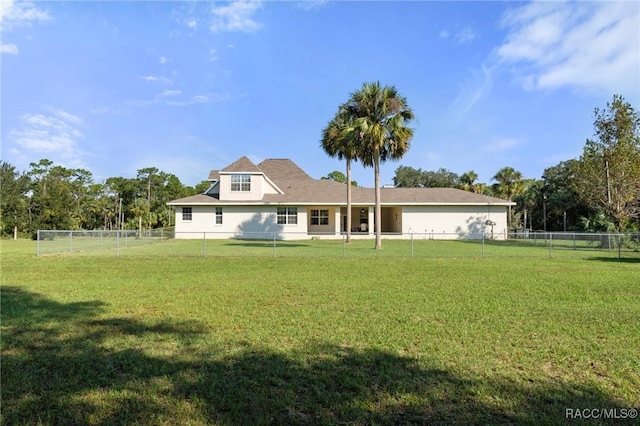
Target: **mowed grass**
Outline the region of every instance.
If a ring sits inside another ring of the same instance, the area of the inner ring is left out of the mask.
[[[180,244],[163,244],[141,248],[138,256],[91,255],[35,257],[35,243],[28,241],[1,241],[2,424],[190,424],[434,424],[473,423],[564,424],[566,408],[640,408],[640,261],[604,256],[585,258],[474,258],[393,256],[392,243],[384,246],[389,256],[356,257],[250,256],[250,245],[244,256],[179,257]],[[448,251],[448,242],[433,242],[434,250]],[[632,423],[638,419],[625,418],[616,421]]]

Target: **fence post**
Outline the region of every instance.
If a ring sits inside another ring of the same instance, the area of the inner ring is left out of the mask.
[[[273,236],[273,257],[276,258],[276,234],[274,231]]]
[[[342,237],[343,237],[342,254],[343,260],[346,256],[346,234],[344,233],[343,232]]]
[[[73,231],[70,231],[69,234],[69,252],[73,252]]]
[[[116,257],[119,257],[119,253],[120,239],[120,232],[122,231],[116,231]]]
[[[36,253],[36,257],[39,257],[40,255],[40,230],[38,230],[37,233],[37,240]]]
[[[413,233],[412,231],[410,235],[411,239],[411,258],[414,258],[414,244]]]
[[[618,234],[618,258],[621,259],[621,245],[622,243],[621,234]]]
[[[206,257],[206,232],[203,232],[203,258]]]
[[[484,259],[485,255],[485,233],[482,233],[482,245],[481,254],[482,252],[481,258]]]
[[[549,233],[549,258],[552,258],[552,233]]]

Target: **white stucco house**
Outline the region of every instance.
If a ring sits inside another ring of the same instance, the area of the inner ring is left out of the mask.
[[[242,157],[223,169],[211,171],[208,180],[212,183],[205,193],[172,201],[167,204],[175,207],[175,238],[273,238],[284,239],[341,238],[346,228],[346,184],[311,177],[289,159],[267,159],[255,166],[247,157]],[[516,204],[504,200],[451,188],[392,188],[382,187],[381,192],[381,225],[384,238],[409,238],[413,235],[435,239],[481,238],[482,234],[502,239],[507,237],[507,206]],[[357,238],[372,238],[374,230],[374,188],[352,187],[352,237]]]

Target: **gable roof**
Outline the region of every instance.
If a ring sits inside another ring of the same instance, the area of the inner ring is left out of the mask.
[[[328,180],[314,179],[305,172],[290,159],[266,159],[257,166],[246,157],[242,157],[219,172],[236,173],[240,172],[255,173],[263,173],[267,179],[271,180],[284,193],[274,194],[265,194],[261,200],[241,201],[219,200],[216,196],[201,194],[172,201],[168,205],[190,205],[232,204],[261,205],[265,204],[334,205],[346,205],[346,184]],[[515,203],[493,197],[469,192],[453,188],[381,188],[381,204],[390,205],[515,205]],[[375,197],[374,188],[352,187],[352,204],[357,205],[373,205]],[[218,171],[211,171],[209,178],[219,179]]]
[[[249,158],[245,156],[242,157],[220,171],[220,172],[233,173],[241,172],[256,173],[262,173],[262,170],[249,160]]]

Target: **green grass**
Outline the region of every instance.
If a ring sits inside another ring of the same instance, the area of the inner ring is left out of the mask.
[[[225,424],[411,424],[494,423],[564,424],[566,408],[639,408],[640,402],[640,261],[601,255],[554,258],[539,256],[504,258],[519,247],[488,247],[505,251],[503,257],[454,257],[465,247],[478,248],[470,242],[425,241],[433,255],[411,258],[405,255],[407,245],[385,241],[384,255],[370,251],[370,241],[351,244],[344,259],[333,255],[336,247],[325,241],[314,241],[309,253],[332,255],[314,256],[296,246],[277,248],[277,257],[259,243],[227,247],[244,251],[234,255],[178,256],[190,242],[172,242],[130,249],[138,255],[116,257],[111,255],[35,257],[35,242],[1,241],[2,424]],[[222,251],[222,242],[207,246]]]

